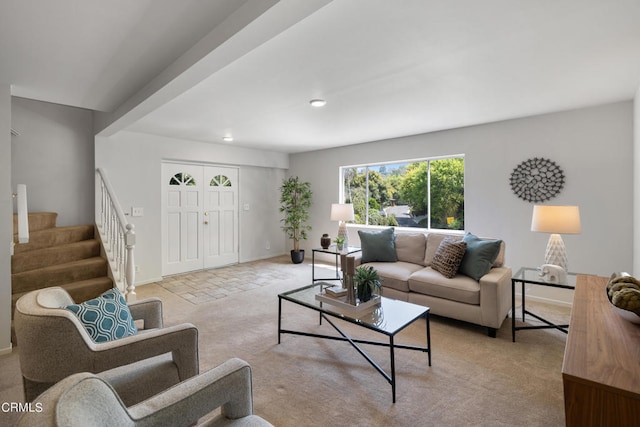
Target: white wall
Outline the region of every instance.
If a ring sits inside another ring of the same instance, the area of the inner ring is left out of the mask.
[[[504,239],[507,245],[507,263],[515,270],[522,266],[534,267],[542,264],[548,235],[529,231],[533,204],[520,200],[510,191],[509,178],[514,166],[534,156],[552,159],[565,171],[566,183],[560,195],[546,204],[578,204],[581,210],[582,234],[564,236],[571,271],[607,275],[614,271],[630,271],[633,266],[633,184],[633,105],[629,101],[602,106],[525,118],[333,149],[291,155],[289,172],[311,182],[314,193],[311,221],[313,228],[310,239],[303,244],[306,249],[318,247],[321,233],[336,234],[337,224],[329,220],[330,204],[338,201],[339,166],[455,154],[465,154],[465,229],[478,235]],[[357,232],[350,231],[350,240],[357,241]]]
[[[13,239],[13,222],[11,176],[11,138],[10,134],[11,124],[11,98],[9,85],[0,83],[0,354],[11,351],[11,269],[10,246]]]
[[[239,166],[240,186],[239,192],[240,202],[240,230],[239,253],[240,263],[285,254],[285,238],[280,228],[279,197],[279,187],[289,165],[287,154],[247,149],[220,144],[201,143],[130,132],[122,132],[109,138],[96,137],[96,167],[104,168],[125,212],[134,206],[144,208],[144,217],[129,218],[135,226],[137,244],[135,258],[139,271],[136,275],[136,283],[141,284],[159,280],[162,274],[161,239],[161,162],[165,160]],[[251,210],[243,211],[244,204],[249,204]],[[268,241],[271,249],[265,249]]]
[[[11,102],[12,112],[12,126],[21,135],[13,138],[12,151],[12,184],[27,184],[28,207],[30,212],[50,211],[58,213],[57,226],[92,224],[94,219],[94,146],[92,111],[68,106],[14,97]]]

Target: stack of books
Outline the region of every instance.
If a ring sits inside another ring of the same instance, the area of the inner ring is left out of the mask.
[[[325,293],[327,296],[338,297],[345,296],[347,293],[347,289],[340,286],[332,286],[324,289]]]

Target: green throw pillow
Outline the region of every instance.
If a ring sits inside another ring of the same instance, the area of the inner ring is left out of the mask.
[[[105,342],[125,337],[137,333],[137,329],[125,300],[121,293],[115,288],[105,292],[100,296],[96,298],[80,304],[73,304],[65,307],[76,315],[87,331],[94,342]]]
[[[379,231],[373,231],[357,230],[360,238],[362,253],[362,263],[373,262],[397,262],[397,257],[395,243],[394,228],[387,228]]]
[[[472,278],[479,282],[481,277],[490,271],[499,253],[502,241],[500,240],[483,240],[468,232],[464,237],[462,241],[467,243],[466,251],[459,268],[459,272]]]

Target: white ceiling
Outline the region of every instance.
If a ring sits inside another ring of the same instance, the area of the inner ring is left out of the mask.
[[[524,116],[632,99],[640,83],[640,0],[533,0],[453,0],[331,0],[259,0],[177,0],[3,0],[0,4],[0,81],[11,83],[13,95],[109,112],[110,133],[126,130],[221,144],[224,135],[234,135],[234,145],[288,152],[298,152],[440,130]],[[314,97],[327,99],[326,107],[314,110],[307,102]]]

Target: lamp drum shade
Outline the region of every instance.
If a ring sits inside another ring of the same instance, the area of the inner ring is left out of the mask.
[[[350,221],[355,219],[354,213],[353,204],[342,204],[334,203],[331,207],[331,221]]]
[[[558,206],[534,205],[531,226],[531,231],[558,234],[581,234],[581,226],[579,210],[579,206]]]

